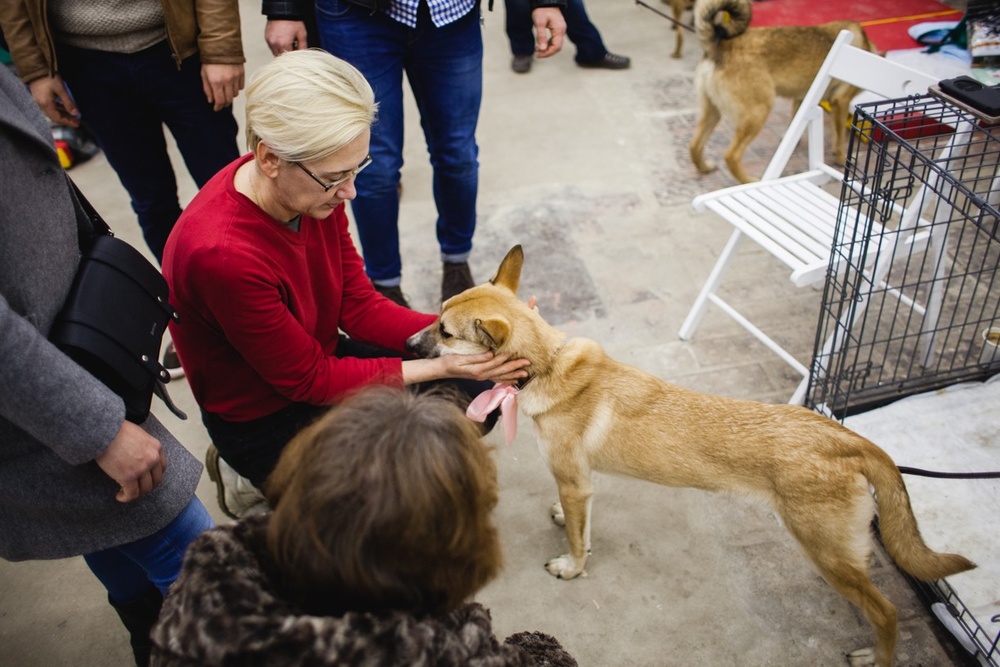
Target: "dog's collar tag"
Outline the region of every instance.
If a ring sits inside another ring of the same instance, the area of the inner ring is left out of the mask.
[[[505,436],[505,442],[508,447],[516,435],[517,427],[517,409],[516,396],[519,390],[514,386],[497,384],[492,388],[481,393],[469,403],[466,413],[467,417],[477,422],[485,422],[487,416],[499,407],[501,411],[501,421]]]

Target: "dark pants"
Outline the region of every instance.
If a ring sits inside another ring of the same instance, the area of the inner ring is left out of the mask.
[[[257,487],[262,488],[267,477],[275,467],[285,445],[301,430],[326,412],[330,406],[319,406],[303,403],[294,403],[270,415],[246,422],[231,422],[211,413],[202,411],[203,422],[219,454],[231,467]],[[442,390],[453,395],[459,406],[464,410],[473,398],[492,387],[493,382],[459,379],[448,379],[414,385],[410,389],[419,393],[434,390]],[[337,348],[337,356],[362,358],[403,357],[400,353],[352,341],[342,335]],[[489,415],[482,427],[484,435],[492,430],[499,417],[499,409]]]
[[[200,58],[195,55],[184,60],[178,68],[167,40],[134,54],[122,54],[63,46],[57,47],[60,72],[79,108],[82,122],[90,129],[129,195],[147,244],[159,261],[167,238],[181,212],[174,170],[168,155],[163,125],[171,131],[189,172],[199,188],[225,166],[240,155],[236,139],[238,128],[231,107],[215,112],[205,97],[202,86]]]
[[[404,72],[414,97],[433,171],[433,194],[438,214],[436,230],[442,261],[464,262],[471,251],[476,222],[476,205],[478,189],[478,147],[475,136],[482,95],[482,68],[483,46],[478,6],[460,19],[441,27],[434,27],[426,3],[420,3],[416,28],[411,28],[381,13],[373,14],[347,0],[316,0],[316,19],[323,48],[355,66],[372,85],[379,108],[379,120],[371,128],[370,153],[374,162],[356,178],[357,197],[351,204],[368,276],[377,283],[390,284],[401,277],[402,267],[399,244],[399,186],[404,144]]]
[[[598,30],[589,18],[582,0],[568,0],[563,12],[567,25],[567,37],[576,45],[577,51],[575,58],[577,63],[593,63],[602,59],[608,52]],[[513,55],[520,56],[533,55],[535,46],[530,0],[505,0],[505,26]]]

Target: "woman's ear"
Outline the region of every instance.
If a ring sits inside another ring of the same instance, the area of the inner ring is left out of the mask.
[[[275,153],[273,149],[262,141],[257,144],[254,153],[258,167],[267,178],[275,178],[280,164],[283,160]]]

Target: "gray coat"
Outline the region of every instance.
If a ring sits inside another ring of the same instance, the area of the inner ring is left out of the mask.
[[[8,69],[0,65],[0,556],[8,560],[59,558],[87,553],[144,538],[168,524],[191,501],[202,466],[151,416],[142,427],[163,443],[168,466],[161,485],[149,494],[126,505],[115,500],[118,486],[93,462],[119,430],[126,413],[121,399],[49,343],[45,337],[67,294],[79,260],[77,211],[56,153],[48,123],[19,79]]]

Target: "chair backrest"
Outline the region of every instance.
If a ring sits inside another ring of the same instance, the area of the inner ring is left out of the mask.
[[[929,86],[938,81],[933,77],[875,54],[852,46],[853,34],[845,30],[840,32],[823,63],[762,177],[762,181],[780,177],[802,135],[808,131],[809,169],[815,169],[823,164],[825,147],[822,123],[823,113],[820,105],[833,79],[842,81],[886,99],[891,99],[926,93]],[[845,119],[833,119],[833,122],[845,122]]]

